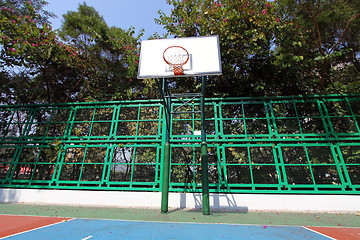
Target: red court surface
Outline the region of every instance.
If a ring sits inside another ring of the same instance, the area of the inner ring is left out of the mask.
[[[275,226],[246,225],[236,224],[215,224],[193,223],[150,222],[136,221],[109,220],[89,219],[82,219],[51,217],[27,216],[0,215],[0,239],[28,240],[31,239],[64,239],[68,240],[76,239],[80,240],[111,239],[202,239],[237,239],[264,239],[269,240],[296,239],[324,240],[328,239],[349,240],[360,240],[360,228],[326,227]]]
[[[335,227],[306,227],[306,228],[325,235],[331,237],[335,239],[343,240],[359,240],[360,238],[360,228],[353,228]]]
[[[28,216],[3,215],[0,215],[0,238],[27,231],[32,230],[53,224],[60,223],[60,222],[70,220],[71,218],[48,217]]]

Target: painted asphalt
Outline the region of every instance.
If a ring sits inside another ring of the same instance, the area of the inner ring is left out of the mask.
[[[0,238],[4,237],[9,236],[23,232],[29,231],[53,224],[60,223],[60,222],[69,220],[72,218],[50,217],[28,216],[5,215],[0,215]]]
[[[325,239],[352,240],[360,240],[360,212],[354,213],[278,212],[212,212],[210,216],[204,216],[201,211],[189,209],[173,209],[167,214],[161,214],[158,209],[132,209],[110,208],[90,206],[65,206],[25,204],[0,204],[0,239],[47,239],[75,239],[79,240],[108,239],[231,239]]]
[[[23,240],[34,239],[40,240],[57,239],[77,240],[116,239],[157,239],[161,240],[176,239],[202,239],[213,240],[225,239],[229,240],[248,239],[263,239],[272,240],[295,239],[293,240],[307,239],[320,240],[331,239],[302,227],[288,226],[266,226],[244,225],[216,224],[178,223],[149,222],[133,221],[107,220],[83,219],[74,219],[47,226],[1,239]]]

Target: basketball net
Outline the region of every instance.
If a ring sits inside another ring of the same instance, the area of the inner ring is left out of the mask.
[[[174,74],[174,75],[178,76],[179,75],[184,75],[183,70],[183,66],[187,63],[189,59],[189,55],[188,51],[184,48],[180,46],[171,46],[166,49],[165,50],[163,54],[164,61],[169,65],[171,70],[173,70]]]
[[[171,66],[174,73],[174,75],[184,75],[183,71],[183,67],[182,66],[184,65],[173,65]]]

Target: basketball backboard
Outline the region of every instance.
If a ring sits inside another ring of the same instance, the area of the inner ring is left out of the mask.
[[[154,78],[166,78],[186,76],[217,75],[221,75],[222,71],[221,64],[221,60],[219,42],[219,36],[204,36],[202,37],[195,37],[181,38],[165,39],[145,40],[141,42],[140,57],[138,76],[139,79]],[[174,74],[173,66],[169,65],[164,56],[164,51],[173,46],[180,47],[187,50],[189,56],[187,61],[182,67],[183,75]]]

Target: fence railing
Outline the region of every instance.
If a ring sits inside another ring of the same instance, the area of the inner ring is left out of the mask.
[[[209,157],[209,179],[211,192],[246,193],[360,194],[360,95],[328,96],[306,96],[263,98],[230,98],[206,99],[206,127]],[[137,101],[43,105],[0,106],[0,188],[36,188],[161,191],[161,162],[164,144],[163,117],[163,106],[161,100]],[[170,191],[189,192],[201,192],[200,113],[185,113],[172,116],[171,137],[171,164]],[[175,109],[180,103],[174,102],[171,108]],[[195,101],[188,104],[196,106],[201,103]]]

